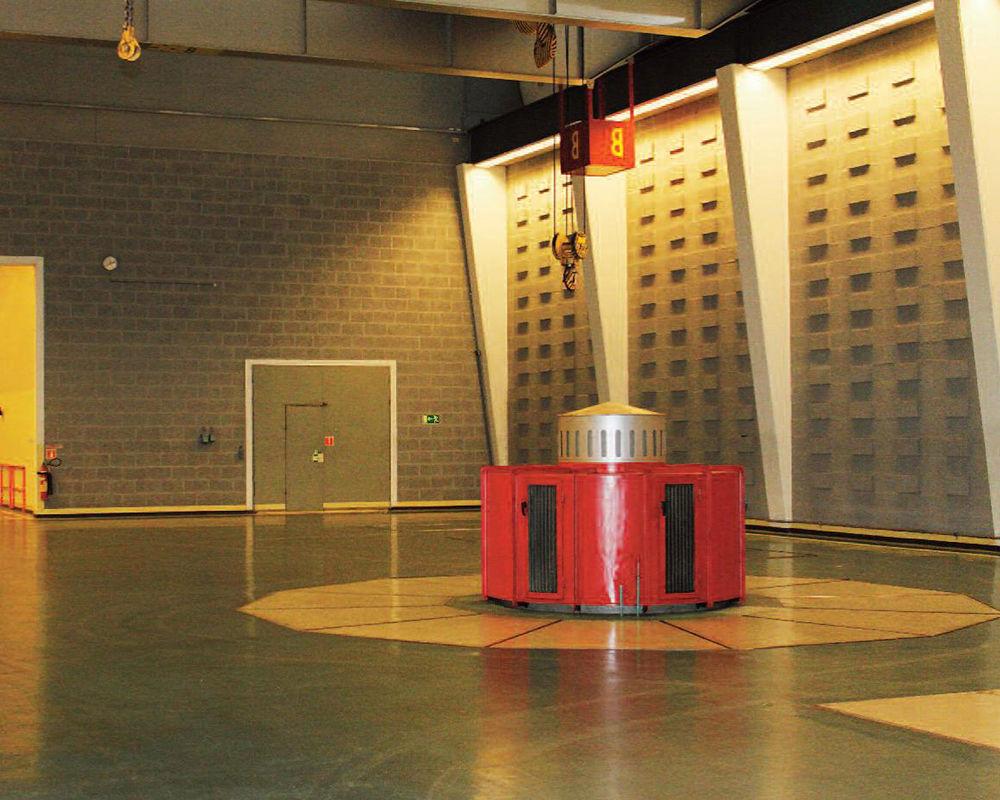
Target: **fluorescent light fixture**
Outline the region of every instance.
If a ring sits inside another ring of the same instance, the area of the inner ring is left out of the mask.
[[[508,165],[546,151],[550,151],[560,145],[560,136],[556,134],[487,159],[476,163],[475,166],[485,168]]]
[[[690,100],[716,92],[718,88],[718,81],[714,77],[639,104],[635,108],[636,119],[648,116],[659,111],[681,104]],[[629,119],[629,109],[624,110],[608,115],[607,119],[617,122]]]
[[[788,50],[751,63],[749,67],[762,71],[778,67],[783,67],[803,62],[833,50],[886,31],[890,29],[900,27],[932,15],[934,10],[933,0],[926,0],[899,9]]]

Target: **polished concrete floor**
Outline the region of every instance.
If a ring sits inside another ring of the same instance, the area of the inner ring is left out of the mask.
[[[951,739],[955,727],[996,724],[996,691],[1000,689],[1000,620],[936,636],[742,651],[560,650],[459,647],[299,632],[237,611],[249,603],[279,591],[387,578],[470,574],[478,562],[478,518],[472,514],[258,517],[43,521],[0,513],[0,798],[674,798],[1000,798],[1000,751],[982,731]],[[751,536],[748,571],[759,576],[844,579],[963,594],[1000,608],[1000,558]]]

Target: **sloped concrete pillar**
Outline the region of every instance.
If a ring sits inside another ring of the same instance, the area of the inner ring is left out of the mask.
[[[628,330],[628,304],[627,185],[625,172],[605,177],[575,177],[573,181],[574,201],[579,219],[586,218],[586,227],[591,249],[583,264],[583,285],[587,301],[599,402],[613,402],[627,404],[629,399]]]
[[[768,513],[771,520],[792,521],[792,412],[791,389],[789,197],[789,167],[787,79],[785,70],[759,71],[732,64],[718,71],[719,91],[750,352]]]
[[[506,167],[482,168],[462,163],[457,168],[467,262],[470,276],[474,320],[479,348],[489,440],[495,465],[509,464],[508,419],[508,286],[507,189]]]
[[[1000,149],[995,144],[1000,125],[1000,95],[995,84],[1000,66],[1000,5],[994,0],[936,0],[935,10],[958,209],[971,329],[991,497],[994,538],[1000,538]]]

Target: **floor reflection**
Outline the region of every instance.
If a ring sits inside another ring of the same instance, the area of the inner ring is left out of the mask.
[[[31,779],[36,775],[41,739],[42,650],[44,645],[44,537],[35,530],[30,530],[28,517],[0,512],[0,652],[0,761],[4,762],[4,771],[9,778],[18,781]]]
[[[908,800],[913,797],[995,797],[1000,765],[996,751],[822,710],[822,705],[996,690],[1000,685],[1000,620],[921,638],[748,651],[567,650],[455,647],[347,636],[304,634],[236,611],[249,601],[278,612],[287,592],[303,592],[297,611],[349,609],[360,631],[372,608],[389,607],[391,616],[435,614],[450,595],[475,592],[480,540],[475,514],[32,520],[0,513],[0,798],[7,800],[241,798],[284,800],[291,797],[468,800],[678,797],[798,798]],[[758,617],[782,625],[793,612],[817,627],[839,612],[838,624],[866,625],[887,596],[920,622],[956,611],[953,592],[983,603],[999,601],[1000,560],[987,557],[755,536],[749,549]],[[446,608],[452,642],[473,627],[461,608]],[[622,645],[622,621],[612,621],[612,641]],[[422,626],[417,620],[386,625]]]

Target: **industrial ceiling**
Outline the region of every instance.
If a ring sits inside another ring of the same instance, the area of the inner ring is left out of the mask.
[[[304,61],[512,81],[545,82],[552,78],[549,69],[535,67],[530,42],[514,29],[513,20],[553,23],[561,40],[559,71],[563,78],[566,70],[565,53],[570,53],[569,76],[572,83],[591,78],[637,50],[670,37],[698,37],[756,3],[752,0],[419,0],[356,0],[347,3],[328,0],[135,0],[136,35],[146,49]],[[49,0],[41,3],[18,0],[0,0],[0,37],[113,46],[118,41],[122,19],[121,0]]]

